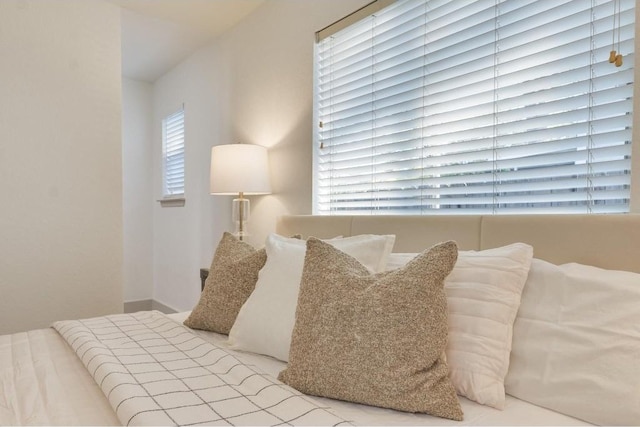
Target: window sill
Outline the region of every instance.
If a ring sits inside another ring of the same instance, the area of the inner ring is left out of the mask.
[[[161,207],[181,207],[185,206],[186,200],[184,197],[178,197],[174,198],[169,198],[158,200],[159,204],[160,202]]]

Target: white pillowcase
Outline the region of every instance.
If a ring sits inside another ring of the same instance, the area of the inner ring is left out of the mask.
[[[404,267],[407,263],[420,254],[418,253],[391,253],[388,258],[386,267],[386,271],[389,271]],[[458,251],[458,256],[464,252]]]
[[[558,266],[534,258],[522,299],[522,303],[515,323],[511,367],[505,383],[508,393],[523,400],[599,425],[637,425],[640,421],[640,274],[628,272],[606,270],[578,264],[567,264]]]
[[[505,401],[504,379],[509,367],[514,322],[520,303],[521,296],[533,255],[533,247],[522,243],[517,243],[502,247],[480,251],[460,251],[457,263],[445,282],[449,316],[449,334],[446,352],[451,378],[457,393],[479,403],[500,409],[504,409]],[[387,269],[403,265],[418,254],[391,254]]]
[[[284,361],[288,361],[291,336],[295,322],[295,315],[306,250],[306,241],[283,237],[272,233],[266,240],[267,261],[259,273],[255,289],[240,310],[233,326],[230,331],[228,344],[233,348],[268,355]],[[384,271],[395,240],[394,235],[361,235],[344,238],[327,240],[331,245],[355,258],[372,272]]]

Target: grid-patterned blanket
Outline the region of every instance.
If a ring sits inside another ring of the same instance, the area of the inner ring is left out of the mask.
[[[235,425],[340,425],[346,422],[304,395],[250,366],[245,365],[224,349],[207,342],[159,312],[142,312],[80,320],[56,322],[53,326],[72,347],[104,392],[122,424],[127,425],[195,425],[200,424]]]

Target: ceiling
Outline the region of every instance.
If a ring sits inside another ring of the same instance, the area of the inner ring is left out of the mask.
[[[150,82],[154,82],[197,49],[230,28],[260,5],[265,0],[106,0],[122,8],[122,72],[124,77]]]

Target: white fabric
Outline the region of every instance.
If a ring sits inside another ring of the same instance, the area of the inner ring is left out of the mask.
[[[386,270],[389,271],[403,267],[405,265],[420,253],[390,253],[387,263]],[[459,257],[462,252],[463,251],[459,251]]]
[[[315,397],[316,400],[331,407],[335,413],[357,425],[367,425],[390,426],[395,425],[432,426],[450,425],[455,426],[492,426],[537,425],[541,426],[588,425],[587,423],[523,401],[507,395],[505,409],[501,411],[472,401],[461,396],[460,400],[464,415],[464,420],[460,422],[453,421],[424,414],[415,414],[324,398]],[[275,378],[286,365],[283,361],[253,353],[243,352],[233,352],[234,356],[244,363],[256,366]],[[227,336],[210,332],[193,330],[193,332],[210,342],[222,347],[227,345]],[[189,314],[188,312],[169,315],[178,322],[183,321]]]
[[[229,343],[232,348],[268,355],[284,361],[288,361],[291,336],[295,322],[295,315],[306,250],[306,241],[272,234],[267,237],[265,248],[267,255],[267,260],[260,272],[255,289],[242,307],[229,334]],[[355,258],[373,272],[384,271],[395,240],[394,235],[360,235],[346,238],[339,238],[327,240],[330,244]]]
[[[88,319],[55,322],[53,326],[74,350],[101,388],[123,425],[211,425],[340,425],[346,422],[324,407],[318,405],[313,399],[270,377],[253,366],[245,365],[226,350],[203,340],[161,313],[153,311],[130,314],[119,314]]]
[[[479,403],[500,409],[504,408],[505,402],[504,378],[508,372],[513,331],[513,325],[520,303],[521,294],[526,280],[533,254],[533,247],[522,243],[517,243],[503,247],[479,251],[460,251],[457,262],[452,272],[445,281],[449,314],[449,341],[446,352],[452,380],[458,394],[465,396]],[[387,268],[399,267],[413,258],[417,254],[391,254]]]
[[[54,329],[48,328],[13,334],[0,336],[0,425],[115,425],[119,423],[108,402],[101,391],[75,354]]]
[[[596,424],[613,425],[638,425],[640,421],[640,274],[608,270],[577,264],[554,265],[535,258],[523,294],[521,308],[515,323],[511,367],[506,380],[507,392],[522,399]]]

